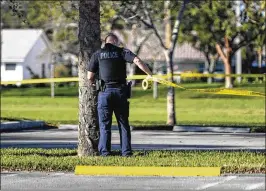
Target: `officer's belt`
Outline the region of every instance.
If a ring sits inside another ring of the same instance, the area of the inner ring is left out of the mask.
[[[121,88],[126,86],[126,84],[105,84],[106,88]]]

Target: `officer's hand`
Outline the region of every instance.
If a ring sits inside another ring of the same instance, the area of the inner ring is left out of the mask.
[[[146,78],[146,80],[151,80],[153,78],[152,75],[148,75]]]

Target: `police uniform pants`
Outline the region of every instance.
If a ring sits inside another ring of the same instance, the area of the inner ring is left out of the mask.
[[[124,156],[132,155],[131,144],[131,135],[129,123],[128,119],[129,115],[129,104],[126,93],[126,88],[106,88],[105,91],[99,93],[98,100],[98,111],[100,131],[100,138],[98,148],[101,156],[105,156],[109,155],[111,150],[111,135],[112,115],[114,111],[117,120],[120,136],[120,144],[123,157]]]

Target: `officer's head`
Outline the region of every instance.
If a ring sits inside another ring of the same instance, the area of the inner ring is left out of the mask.
[[[115,34],[111,33],[110,33],[106,36],[105,41],[105,43],[110,43],[117,46],[119,45],[119,41],[117,36]]]

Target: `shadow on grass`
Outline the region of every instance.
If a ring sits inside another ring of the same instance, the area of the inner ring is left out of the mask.
[[[77,153],[68,153],[64,154],[52,153],[47,153],[37,152],[34,152],[30,153],[13,153],[9,155],[18,156],[28,156],[35,155],[47,157],[60,157],[73,156],[77,156]],[[3,153],[2,153],[3,155],[5,154]]]
[[[174,152],[211,152],[209,151],[216,152],[265,152],[265,148],[251,148],[247,146],[243,147],[242,145],[219,145],[211,144],[201,145],[193,144],[189,145],[179,144],[132,144],[133,156],[145,156],[155,151]],[[68,147],[61,147],[55,143],[52,147],[46,148],[44,144],[40,143],[34,147],[28,144],[23,145],[23,147],[19,145],[11,147],[6,145],[2,145],[1,150],[1,155],[13,155],[17,156],[36,155],[48,157],[59,157],[74,156],[78,156],[76,151],[77,147],[76,145],[68,145]],[[41,149],[39,148],[46,149],[71,149],[76,152],[56,153],[51,153],[43,151],[34,151],[34,149]],[[110,156],[121,156],[120,148],[120,144],[112,144],[112,150]],[[32,152],[5,152],[4,148],[27,149],[32,149]],[[95,155],[99,157],[99,154]]]
[[[39,151],[25,152],[26,153],[20,152],[7,153],[8,155],[19,156],[27,156],[36,155],[46,157],[63,157],[74,156],[78,156],[77,150],[75,149],[70,149],[74,152],[68,153],[46,153],[50,151],[46,150],[48,151]],[[143,156],[145,156],[149,154],[149,152],[147,151],[134,151],[134,157]],[[111,150],[111,155],[109,156],[121,156],[121,151],[117,150],[113,150],[112,152]],[[2,154],[5,155],[5,151],[4,150]],[[100,156],[98,152],[96,156]]]

